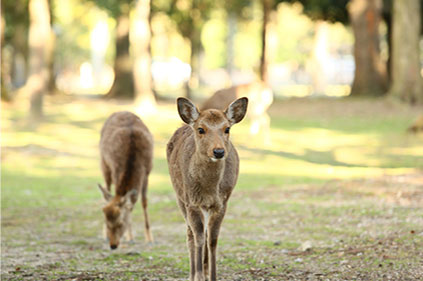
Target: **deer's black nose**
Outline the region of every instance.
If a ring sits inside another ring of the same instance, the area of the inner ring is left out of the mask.
[[[117,248],[117,245],[110,245],[110,247],[113,251],[114,250]]]
[[[223,158],[225,153],[224,149],[218,148],[220,149],[214,149],[213,152],[214,156],[218,159],[219,159]]]

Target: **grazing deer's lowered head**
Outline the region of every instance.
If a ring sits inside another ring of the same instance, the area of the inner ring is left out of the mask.
[[[134,189],[129,192],[123,196],[114,196],[108,191],[98,184],[99,189],[103,194],[106,204],[102,209],[104,214],[105,220],[106,230],[106,234],[110,244],[111,249],[115,249],[118,247],[120,240],[125,232],[127,231],[131,223],[131,213],[135,204],[132,201],[131,197],[137,197],[137,191]]]

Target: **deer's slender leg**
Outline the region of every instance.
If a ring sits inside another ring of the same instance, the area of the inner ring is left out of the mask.
[[[129,217],[126,233],[126,240],[129,242],[133,242],[133,238],[132,225],[132,221],[131,217],[130,217]],[[130,216],[130,214],[128,215]]]
[[[223,220],[225,212],[225,208],[216,211],[212,213],[209,223],[208,228],[208,242],[210,270],[209,271],[209,280],[212,281],[216,281],[216,253],[218,238],[220,230],[221,224]]]
[[[110,193],[112,181],[112,174],[110,169],[105,162],[103,158],[101,160],[101,167],[106,184],[106,188]],[[107,227],[105,221],[103,224],[103,232],[102,230],[103,239],[107,241],[108,240],[107,231]]]
[[[187,216],[189,225],[191,228],[194,236],[195,252],[195,281],[204,281],[203,262],[203,257],[202,255],[204,243],[204,226],[202,221],[201,212],[198,208],[192,207],[187,209]]]
[[[205,234],[205,239],[203,251],[204,255],[204,259],[203,266],[204,276],[206,276],[207,278],[209,271],[209,258],[208,251],[209,253],[208,244],[208,233],[206,229]]]
[[[143,209],[144,216],[145,230],[145,237],[148,243],[149,242],[153,242],[153,237],[150,229],[150,225],[149,220],[147,208],[148,204],[147,195],[148,179],[148,175],[145,175],[144,178],[141,191],[141,202]]]
[[[190,281],[194,281],[195,275],[195,249],[194,236],[192,231],[189,225],[187,223],[187,243],[189,251],[190,269]]]

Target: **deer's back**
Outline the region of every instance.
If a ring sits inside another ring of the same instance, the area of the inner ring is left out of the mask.
[[[153,142],[153,138],[148,129],[139,117],[129,112],[118,112],[110,116],[103,127],[101,134],[100,147],[101,156],[103,160],[112,171],[113,182],[117,185],[121,184],[125,185],[125,189],[130,189],[130,182],[136,183],[138,180],[134,177],[140,177],[142,173],[150,173],[152,166]]]
[[[221,110],[225,110],[230,104],[232,102],[238,98],[243,97],[248,97],[251,101],[248,112],[254,115],[259,115],[265,112],[270,105],[272,104],[273,100],[273,94],[270,88],[264,83],[260,81],[250,83],[236,86],[224,89],[219,90],[212,95],[209,99],[205,101],[201,108],[203,110],[212,108]]]

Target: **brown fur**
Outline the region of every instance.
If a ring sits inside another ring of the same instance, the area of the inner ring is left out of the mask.
[[[224,131],[242,120],[246,112],[248,100],[244,98],[237,100],[224,112],[220,110],[212,109],[199,112],[191,102],[182,98],[178,98],[178,108],[181,118],[188,124],[178,129],[171,138],[167,146],[167,156],[170,174],[173,186],[177,195],[178,204],[187,223],[187,241],[189,249],[190,265],[190,280],[202,281],[209,271],[209,279],[212,281],[216,280],[216,253],[217,243],[220,227],[226,210],[227,202],[236,183],[239,169],[239,160],[237,152],[229,139],[229,134]],[[217,159],[214,153],[215,149],[224,149],[224,158]],[[200,128],[204,130],[204,134],[200,134]]]
[[[207,100],[202,104],[201,110],[210,109],[218,109],[223,110],[227,108],[231,102],[241,97],[248,97],[250,102],[248,111],[248,115],[251,120],[251,126],[250,130],[252,134],[256,134],[261,131],[266,141],[270,141],[270,118],[267,112],[267,110],[273,102],[273,92],[263,81],[256,81],[251,83],[236,86],[220,90],[216,92]]]
[[[415,121],[408,129],[408,131],[414,133],[423,132],[423,115],[420,115]]]
[[[119,244],[121,236],[126,232],[128,240],[132,240],[131,220],[130,215],[139,195],[141,196],[141,203],[144,210],[146,241],[152,241],[147,210],[147,193],[148,177],[152,167],[153,138],[147,127],[144,124],[137,116],[129,112],[118,112],[111,115],[105,123],[101,132],[100,148],[102,172],[106,183],[106,190],[100,184],[99,187],[107,203],[103,210],[105,218],[105,228],[108,239],[112,248],[116,248]],[[110,193],[112,183],[115,187],[115,197]]]

